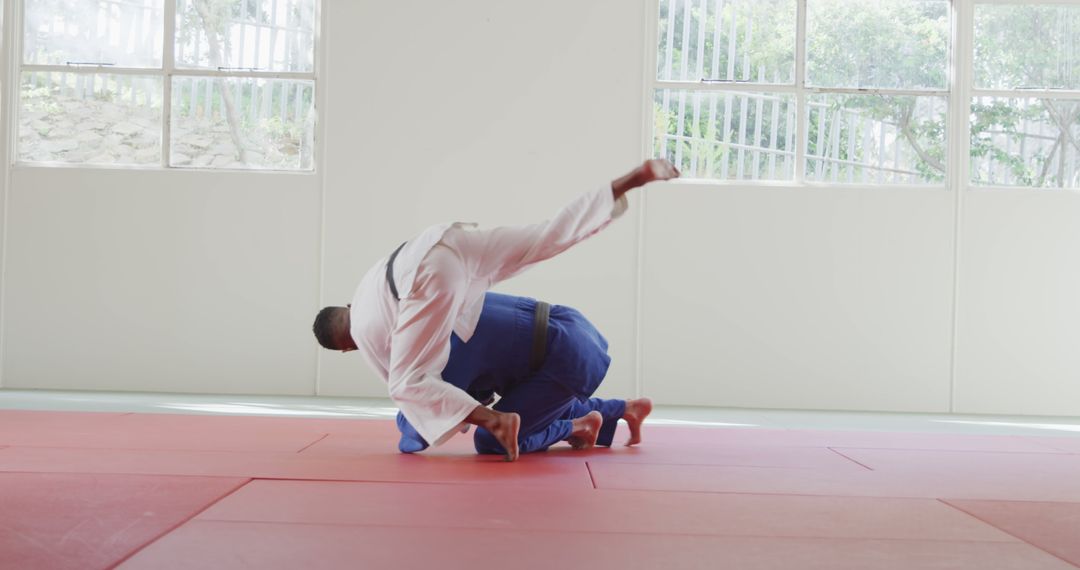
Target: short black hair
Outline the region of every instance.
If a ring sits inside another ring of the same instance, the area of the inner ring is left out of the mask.
[[[317,340],[322,347],[332,350],[340,350],[345,347],[338,346],[338,339],[339,333],[334,326],[339,317],[340,311],[347,307],[329,306],[323,308],[317,315],[313,325],[313,332]]]

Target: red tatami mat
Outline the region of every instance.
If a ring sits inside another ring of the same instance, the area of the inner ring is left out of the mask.
[[[654,429],[649,441],[663,445],[692,446],[707,449],[734,446],[773,447],[800,447],[823,448],[829,447],[925,450],[1063,453],[1067,451],[1059,448],[1069,441],[1080,444],[1080,437],[1062,438],[897,432],[879,431],[845,431],[802,429],[744,429],[664,426]],[[621,443],[627,435],[621,424],[614,441]]]
[[[248,481],[244,479],[119,475],[0,473],[0,568],[21,569],[38,568],[61,569],[105,568],[118,562],[142,546],[171,530]]]
[[[129,555],[124,568],[472,568],[497,564],[518,568],[701,568],[714,569],[831,568],[928,568],[1015,569],[1071,568],[1075,506],[1080,504],[1080,460],[1066,438],[646,426],[643,445],[577,452],[564,445],[510,463],[472,453],[471,436],[459,436],[443,447],[413,456],[396,453],[397,433],[392,421],[98,413],[0,412],[0,568],[108,568]]]
[[[737,445],[720,447],[688,453],[686,442],[681,445],[665,447],[630,447],[616,446],[609,449],[598,448],[585,454],[576,453],[569,449],[558,449],[560,455],[574,454],[581,455],[590,463],[601,462],[689,465],[715,465],[757,467],[779,467],[811,469],[829,471],[853,471],[866,470],[862,466],[828,448],[764,446],[760,447]]]
[[[199,520],[409,527],[475,528],[583,532],[832,538],[864,538],[1015,542],[1012,537],[936,500],[640,492],[559,489],[531,492],[505,486],[487,488],[467,485],[449,492],[444,485],[328,482],[255,481],[198,516]]]
[[[325,421],[290,418],[199,416],[169,414],[57,413],[57,422],[53,422],[40,412],[0,411],[0,445],[21,446],[172,450],[263,451],[297,452],[324,437],[328,425]],[[344,429],[348,422],[341,422],[337,427]]]
[[[223,568],[292,569],[445,569],[510,568],[517,570],[587,569],[592,570],[724,569],[741,570],[792,569],[809,570],[908,570],[965,568],[987,570],[1075,570],[1074,567],[1049,554],[1021,543],[921,541],[900,541],[587,533],[449,528],[411,528],[193,521],[137,554],[120,568],[154,570]]]
[[[1039,438],[1038,442],[1055,450],[1075,454],[1080,454],[1080,437],[1047,437]]]
[[[12,471],[165,474],[201,476],[249,477],[267,479],[291,479],[460,483],[465,484],[588,488],[592,486],[587,468],[582,461],[528,455],[513,464],[506,464],[500,457],[469,454],[454,456],[398,454],[392,444],[383,453],[329,458],[311,457],[298,453],[122,450],[13,447],[0,452],[0,471]]]
[[[824,495],[878,497],[994,499],[999,500],[1080,501],[1080,471],[1072,472],[1072,478],[1061,472],[1048,474],[1038,473],[1036,466],[1026,473],[1018,470],[999,472],[992,469],[978,470],[979,457],[973,454],[966,469],[953,473],[940,473],[935,465],[925,465],[927,471],[920,471],[918,464],[905,471],[869,470],[846,472],[831,470],[755,467],[687,465],[632,464],[608,462],[589,462],[590,469],[597,486],[603,489],[654,490],[739,493]]]

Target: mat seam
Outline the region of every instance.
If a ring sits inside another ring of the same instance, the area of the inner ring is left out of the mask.
[[[836,446],[770,446],[777,449],[815,449],[900,452],[963,453],[979,453],[1005,455],[1080,456],[1080,452],[1070,451],[1001,451],[979,450],[935,449]],[[287,450],[274,451],[272,450],[252,452],[248,449],[180,449],[153,447],[133,447],[129,448],[113,447],[83,447],[68,445],[29,445],[17,444],[2,444],[11,447],[42,449],[110,450],[119,451],[158,451],[169,452],[234,453],[241,452],[248,453],[293,455],[298,452]],[[628,464],[645,463],[632,461],[623,461],[616,455],[596,455],[607,462]],[[717,464],[689,463],[647,463],[659,465],[676,465],[721,466]],[[568,459],[571,452],[557,451],[553,453],[566,453],[567,457],[555,457],[561,459]],[[775,466],[757,466],[752,465],[743,467],[777,467]],[[323,438],[335,435],[332,431]],[[726,449],[720,446],[718,450]],[[466,455],[472,457],[477,454]]]
[[[232,495],[252,482],[250,478],[244,478],[247,479],[230,490],[210,502],[202,508],[180,521],[133,550],[116,562],[106,567],[109,570],[113,570],[126,562],[145,549],[178,529],[206,511],[224,499]]]
[[[870,471],[875,471],[874,469],[846,455],[842,453],[836,449],[832,447],[827,447],[829,450],[843,458],[852,462]]]
[[[209,453],[232,454],[242,453],[255,455],[274,454],[285,456],[293,456],[299,452],[286,449],[274,451],[251,451],[243,448],[221,449],[168,448],[156,447],[134,447],[130,448],[112,447],[85,447],[63,446],[5,444],[9,447],[16,448],[62,450],[106,451],[157,452],[170,453],[174,452],[195,453]],[[308,444],[305,448],[314,444]]]
[[[497,483],[491,480],[473,483],[461,481],[406,481],[387,479],[339,479],[317,478],[279,477],[256,476],[231,474],[179,474],[167,472],[155,472],[151,473],[123,471],[76,471],[72,470],[64,471],[18,470],[5,470],[0,467],[0,475],[7,474],[93,475],[115,475],[149,477],[176,477],[230,479],[246,479],[250,481],[285,481],[339,483],[367,483],[390,484],[421,485],[474,486],[496,484],[500,486],[516,486],[537,489],[565,488],[572,489],[589,489],[581,486],[565,487],[558,485],[536,485],[518,482],[510,483]]]
[[[711,464],[697,463],[654,463],[639,461],[623,461],[612,459],[606,459],[596,462],[600,464],[633,465],[660,466],[685,467],[726,468],[778,469],[805,470],[821,471],[820,467],[810,466],[789,466],[767,465],[737,464],[723,464],[715,463]]]
[[[373,483],[378,484],[463,486],[486,485],[492,482],[471,483],[442,481],[415,481],[360,479],[327,479],[272,477],[243,475],[154,473],[136,473],[117,471],[51,471],[29,470],[4,470],[0,467],[0,475],[4,474],[111,475],[158,477],[219,478],[248,479],[248,484],[254,481],[284,481],[359,484]],[[875,499],[913,501],[942,501],[942,499],[932,496],[862,495],[787,493],[760,491],[712,491],[665,489],[598,487],[594,490],[603,492],[654,493],[674,493],[747,496],[822,498],[857,499]],[[1038,499],[978,498],[961,498],[952,500],[962,500],[1025,503],[1049,503],[1073,505],[1080,505],[1080,499]],[[557,488],[581,491],[582,487],[565,487],[549,485],[526,485],[530,488]]]
[[[1029,546],[1056,558],[1075,568],[1080,568],[1080,564],[1075,563],[1066,559],[1059,555],[1033,543],[1028,540],[993,523],[971,512],[949,502],[949,500],[939,498],[938,501],[947,506],[997,530],[1008,535]]]
[[[886,495],[848,495],[826,494],[789,493],[758,491],[760,492],[742,491],[713,491],[691,490],[661,489],[601,487],[597,490],[606,491],[640,491],[663,493],[687,493],[721,495],[732,495],[812,497],[844,498],[865,499],[915,500],[930,501],[941,500],[934,496],[908,496]],[[978,500],[1008,502],[1021,502],[1042,503],[1049,502],[1074,505],[1080,505],[1080,499],[1074,500],[1051,500],[972,498],[955,500]]]
[[[295,453],[299,454],[329,437],[331,433],[326,433],[314,441],[305,446]]]
[[[541,532],[565,534],[629,535],[648,536],[680,536],[710,538],[747,538],[809,540],[866,541],[946,543],[985,544],[1020,545],[1016,540],[940,539],[926,538],[841,537],[780,535],[734,534],[713,534],[629,531],[609,531],[586,529],[578,529],[570,531],[553,528],[505,528],[472,526],[400,525],[389,524],[283,521],[232,519],[215,519],[203,518],[196,522],[208,522],[232,524],[254,524],[273,525],[351,527],[405,529],[458,530],[529,532]]]
[[[787,496],[803,498],[873,500],[878,499],[894,501],[940,502],[950,500],[973,500],[1016,503],[1080,505],[1080,501],[1004,499],[941,499],[937,497],[913,497],[891,496],[782,493],[724,491],[694,491],[595,487],[594,490],[610,493],[688,493],[718,495],[757,496],[765,496],[770,497]],[[270,481],[274,482],[291,481],[302,483],[314,482],[352,484],[384,484],[462,486],[479,484],[430,481],[389,481],[302,479],[289,479],[258,477],[253,477],[251,481]],[[561,491],[581,491],[577,487],[567,488],[558,487]],[[592,476],[591,469],[586,465]]]
[[[1067,451],[1040,450],[1026,451],[979,450],[965,449],[946,449],[904,448],[861,447],[840,445],[834,446],[826,446],[830,448],[835,447],[839,449],[858,450],[893,451],[903,452],[908,451],[949,453],[980,453],[1004,455],[1080,455],[1080,453]]]

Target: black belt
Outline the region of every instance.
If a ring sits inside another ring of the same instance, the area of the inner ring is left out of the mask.
[[[547,334],[550,312],[550,304],[538,300],[534,314],[533,339],[529,365],[531,371],[536,372],[542,367],[546,357]],[[399,253],[407,242],[400,245],[390,256],[387,263],[386,279],[394,299],[400,302],[400,298],[393,275],[393,263]]]
[[[547,333],[550,311],[550,306],[547,302],[538,301],[534,313],[533,338],[530,360],[530,370],[534,372],[538,371],[542,366],[545,360],[546,355]]]
[[[393,297],[396,301],[400,301],[399,295],[393,276],[393,265],[394,261],[407,242],[403,242],[390,256],[387,263],[386,274],[386,279]]]

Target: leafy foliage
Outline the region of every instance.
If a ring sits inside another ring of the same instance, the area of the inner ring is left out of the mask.
[[[942,89],[946,87],[949,23],[948,2],[940,0],[911,0],[868,2],[864,0],[809,0],[807,30],[807,72],[809,85],[825,87],[844,87],[906,89]]]
[[[947,88],[950,23],[949,3],[945,0],[807,0],[807,85],[823,88],[855,88],[921,90]],[[860,178],[901,182],[940,183],[947,173],[946,101],[945,97],[832,94],[807,97],[807,176]],[[658,79],[688,81],[711,80],[794,84],[795,22],[794,0],[728,1],[661,0]],[[1074,126],[1080,118],[1080,106],[1057,98],[979,99],[971,101],[971,134],[972,180],[981,183],[1051,186],[1080,185],[1080,134]],[[975,34],[975,87],[1003,89],[1080,89],[1080,11],[1080,5],[976,5]],[[735,105],[715,114],[701,109],[695,98],[660,89],[656,99],[657,152],[681,158],[693,176],[738,178],[734,170],[719,171],[702,166],[735,159],[732,142],[744,138],[766,155],[792,153],[794,145],[783,128],[777,137],[753,137],[751,133],[771,133],[774,115]],[[763,165],[744,171],[744,179],[763,175]],[[782,114],[785,121],[793,121],[793,108]],[[720,97],[755,97],[742,92]],[[785,169],[775,176],[791,177]]]

